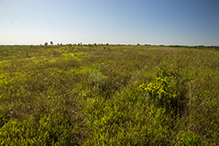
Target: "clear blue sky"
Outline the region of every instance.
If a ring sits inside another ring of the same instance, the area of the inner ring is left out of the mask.
[[[215,45],[219,46],[219,0],[0,0],[0,45],[29,44],[43,44],[47,41],[48,42],[52,41],[55,43],[77,43],[81,42],[85,44],[92,43],[128,44],[139,44],[176,45]]]

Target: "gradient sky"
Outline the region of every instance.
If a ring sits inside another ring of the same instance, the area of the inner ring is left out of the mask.
[[[212,45],[219,46],[219,0],[0,0],[0,45],[45,44],[43,43],[52,41],[55,43],[77,43],[81,42],[85,44],[92,43],[129,44],[137,44],[176,45]]]

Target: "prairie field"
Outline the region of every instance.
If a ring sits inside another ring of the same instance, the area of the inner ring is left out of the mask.
[[[9,46],[0,46],[0,145],[105,145],[219,145],[219,47],[208,47],[200,46],[194,47],[174,46],[110,45],[106,44],[92,45],[69,45]]]

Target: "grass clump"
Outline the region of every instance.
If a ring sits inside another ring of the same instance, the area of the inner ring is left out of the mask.
[[[31,117],[27,120],[21,121],[19,121],[16,119],[11,120],[0,129],[0,137],[1,137],[0,141],[1,145],[6,145],[10,143],[16,145],[39,145],[43,144],[50,145],[48,144],[55,145],[59,145],[76,144],[74,140],[74,129],[70,124],[67,117],[66,117],[60,113],[57,113],[53,115],[40,117],[40,119],[36,119],[35,117]]]
[[[100,67],[98,70],[94,70],[90,72],[88,80],[92,87],[93,86],[97,88],[103,88],[105,85],[106,78],[100,71]]]
[[[105,101],[101,98],[97,98],[92,100],[89,100],[86,107],[85,106],[84,112],[88,117],[87,121],[87,125],[92,133],[85,143],[87,145],[105,145],[103,144],[112,145],[152,145],[157,143],[164,144],[169,144],[170,142],[168,138],[168,127],[164,125],[168,121],[168,117],[164,116],[165,110],[164,108],[157,108],[153,105],[146,104],[142,102],[142,97],[133,97],[133,95],[127,95],[131,93],[123,93],[122,95],[118,96],[107,101]]]

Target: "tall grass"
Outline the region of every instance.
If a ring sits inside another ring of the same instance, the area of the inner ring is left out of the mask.
[[[219,69],[219,53],[217,49],[204,47],[153,46],[113,45],[64,45],[54,46],[8,46],[0,47],[0,144],[3,145],[219,145]]]

